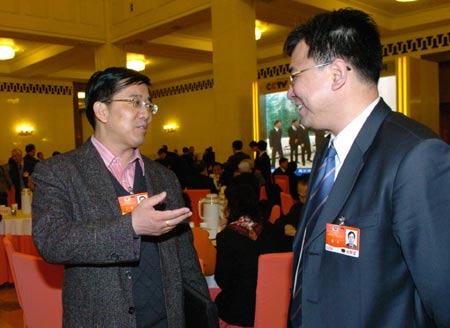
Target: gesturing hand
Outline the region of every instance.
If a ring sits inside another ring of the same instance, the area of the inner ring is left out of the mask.
[[[131,215],[132,219],[132,225],[134,230],[137,235],[141,235],[158,236],[166,233],[170,231],[178,224],[193,214],[187,207],[185,207],[173,210],[157,211],[154,207],[166,198],[166,192],[162,192],[162,193],[155,195],[141,201],[139,205],[133,210]]]

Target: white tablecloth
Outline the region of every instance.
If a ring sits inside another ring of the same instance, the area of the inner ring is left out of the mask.
[[[15,235],[31,235],[32,231],[32,221],[30,215],[24,215],[20,212],[15,216],[4,216],[0,224],[0,235],[10,234]]]

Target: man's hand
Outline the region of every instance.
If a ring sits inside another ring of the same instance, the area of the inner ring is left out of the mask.
[[[185,207],[173,210],[157,211],[154,207],[165,199],[166,195],[166,191],[141,201],[139,205],[132,211],[132,225],[134,230],[137,235],[141,235],[158,236],[169,232],[178,224],[193,214],[187,207]]]

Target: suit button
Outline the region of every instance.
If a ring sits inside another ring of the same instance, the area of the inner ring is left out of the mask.
[[[126,271],[126,275],[128,279],[132,279],[131,271]]]
[[[112,260],[115,261],[119,261],[119,257],[120,258],[118,254],[115,253],[111,255]]]
[[[130,314],[134,314],[135,310],[135,308],[133,307],[129,307],[128,313]]]

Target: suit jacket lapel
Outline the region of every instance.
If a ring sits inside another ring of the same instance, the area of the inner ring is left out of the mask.
[[[82,150],[80,157],[80,164],[82,167],[85,175],[86,191],[91,193],[90,197],[97,198],[101,195],[107,200],[107,203],[111,210],[116,215],[121,215],[121,213],[116,194],[111,178],[110,174],[103,161],[100,155],[90,140],[81,146]]]
[[[319,217],[311,235],[312,241],[325,231],[326,227],[326,223],[331,223],[338,219],[339,213],[346,202],[352,190],[365,163],[365,155],[372,143],[378,131],[380,126],[391,111],[382,99],[381,99],[367,119],[354,142],[342,166],[338,176],[329,195],[329,197]],[[323,157],[324,147],[321,148]]]

